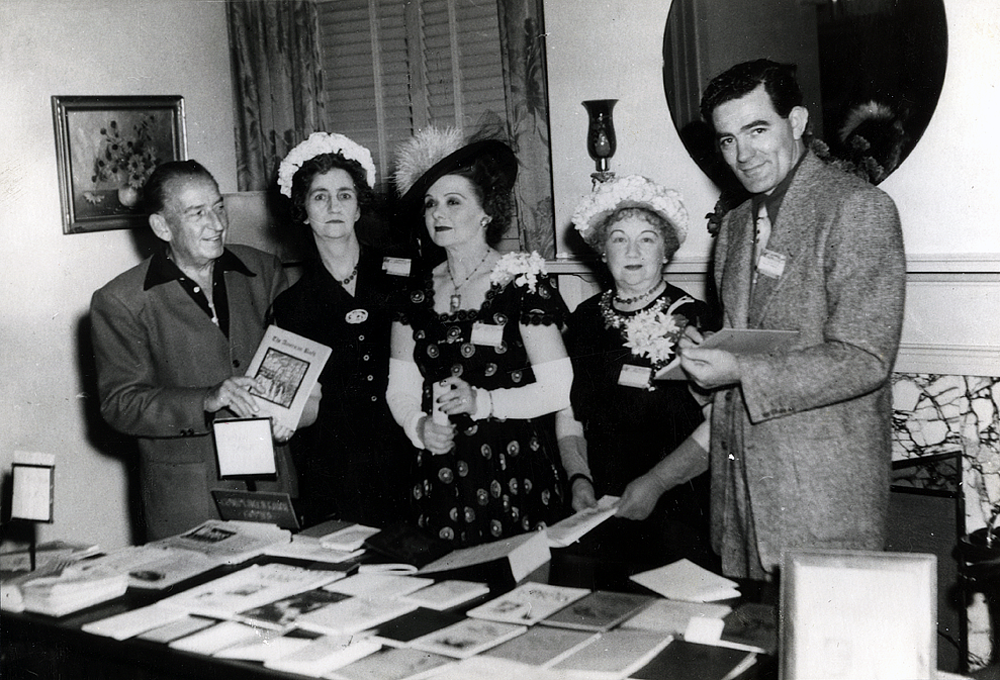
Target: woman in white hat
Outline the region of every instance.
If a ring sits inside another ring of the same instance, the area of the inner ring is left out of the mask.
[[[355,227],[364,210],[371,202],[376,170],[369,151],[343,135],[317,132],[291,150],[279,167],[280,192],[291,200],[294,221],[309,227],[319,257],[307,263],[302,278],[277,298],[273,306],[275,324],[334,349],[319,379],[322,391],[315,423],[300,430],[291,441],[300,477],[300,509],[307,525],[334,518],[380,527],[407,519],[407,471],[400,463],[403,450],[409,450],[408,442],[393,422],[385,400],[388,372],[391,305],[405,286],[409,260],[391,257],[361,242]]]
[[[575,369],[571,408],[558,414],[559,448],[568,477],[572,508],[579,510],[596,505],[596,499],[606,495],[620,497],[616,517],[589,534],[578,549],[600,552],[604,558],[651,566],[685,557],[707,566],[715,566],[708,538],[708,499],[707,436],[689,438],[703,420],[702,410],[684,380],[655,380],[655,373],[675,357],[678,339],[690,323],[701,329],[708,323],[708,308],[665,280],[664,269],[685,238],[689,217],[677,193],[638,175],[613,178],[582,199],[571,219],[585,241],[600,254],[613,283],[607,290],[581,303],[570,317],[564,337]],[[679,445],[697,455],[674,455]]]

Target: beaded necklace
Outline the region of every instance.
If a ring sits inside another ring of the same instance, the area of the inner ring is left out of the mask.
[[[616,290],[614,294],[614,300],[622,305],[629,305],[646,299],[652,295],[660,286],[664,282],[660,280],[652,287],[643,293],[632,297],[624,298],[620,296]]]

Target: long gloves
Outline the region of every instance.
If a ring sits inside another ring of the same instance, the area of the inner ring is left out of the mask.
[[[572,362],[567,356],[556,360],[532,365],[535,382],[521,387],[490,390],[476,388],[476,408],[472,416],[472,420],[481,420],[490,417],[501,419],[524,419],[538,417],[568,407],[570,403],[570,391],[573,379]]]
[[[476,408],[472,416],[473,420],[480,420],[490,417],[501,419],[524,419],[537,417],[569,406],[573,374],[571,361],[568,357],[531,366],[536,382],[521,387],[490,390],[475,388]],[[387,395],[387,403],[394,418],[417,448],[426,448],[419,432],[421,420],[428,415],[421,410],[421,394],[423,378],[415,363],[391,357]]]

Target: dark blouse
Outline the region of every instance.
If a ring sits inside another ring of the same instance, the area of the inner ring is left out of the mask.
[[[630,482],[646,473],[687,438],[703,419],[701,408],[690,392],[687,381],[652,381],[649,387],[635,387],[618,384],[623,365],[654,368],[648,358],[634,355],[625,344],[624,330],[606,323],[598,294],[581,303],[569,318],[565,341],[573,363],[574,379],[571,399],[575,417],[583,424],[596,497],[607,495],[620,496]],[[650,518],[642,522],[613,520],[602,534],[605,540],[619,541],[623,551],[668,555],[673,548],[663,545],[664,523],[672,523],[671,536],[682,535],[698,553],[707,553],[708,476],[702,475],[692,483],[678,486],[664,494]],[[619,320],[626,320],[643,311],[656,307],[666,310],[672,302],[685,295],[684,291],[668,284],[664,292],[642,310],[616,313]],[[708,308],[703,302],[694,301],[677,307],[675,312],[700,328],[706,323]]]
[[[355,296],[349,295],[318,260],[309,264],[301,279],[274,302],[274,318],[277,325],[331,347],[333,351],[320,377],[323,393],[316,423],[297,432],[290,442],[300,474],[302,512],[308,525],[332,517],[379,527],[407,518],[408,440],[391,416],[385,398],[388,379],[390,329],[395,302],[407,279],[383,272],[383,254],[363,247],[359,263]]]

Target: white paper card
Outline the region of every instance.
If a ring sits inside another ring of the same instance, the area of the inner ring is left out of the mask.
[[[218,420],[213,423],[220,477],[230,477],[264,475],[273,475],[277,473],[270,418],[237,419]]]

